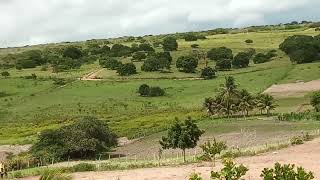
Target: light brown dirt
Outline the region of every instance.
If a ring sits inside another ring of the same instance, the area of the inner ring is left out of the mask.
[[[281,150],[274,152],[267,153],[252,157],[243,157],[236,159],[236,163],[241,163],[245,165],[250,169],[245,178],[252,180],[261,179],[260,176],[262,170],[266,167],[273,167],[274,163],[278,162],[283,163],[292,163],[303,167],[308,170],[313,171],[316,179],[320,179],[320,138],[311,141],[306,143],[302,145],[290,147],[286,149]],[[200,173],[205,179],[209,179],[211,168],[209,163],[199,163],[201,164],[185,165],[186,166],[173,167],[151,168],[121,171],[93,172],[74,173],[73,175],[74,179],[79,180],[184,180],[188,179],[189,175],[194,172]],[[216,169],[221,169],[221,163],[218,163]],[[38,178],[33,177],[31,178],[25,178],[29,180],[34,180]]]
[[[284,97],[293,96],[303,96],[307,93],[320,90],[320,80],[313,80],[315,81],[306,82],[288,83],[289,84],[272,85],[271,87],[264,91],[264,93],[267,93],[276,96]]]
[[[17,153],[25,152],[32,146],[30,145],[0,145],[0,161],[6,160],[5,159],[8,153],[19,154]]]
[[[95,71],[94,71],[78,79],[85,81],[99,81],[102,79],[98,77],[98,74],[105,69],[100,69]]]

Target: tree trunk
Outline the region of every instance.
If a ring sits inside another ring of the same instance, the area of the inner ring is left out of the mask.
[[[185,149],[183,149],[183,161],[185,164],[186,160],[185,153]]]
[[[213,159],[213,167],[215,167],[216,163],[216,159],[214,154]]]

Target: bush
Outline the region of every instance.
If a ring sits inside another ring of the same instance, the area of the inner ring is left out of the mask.
[[[118,68],[117,69],[117,73],[121,76],[127,76],[132,75],[137,73],[136,70],[136,66],[132,63],[125,63],[127,64],[123,64]]]
[[[62,174],[61,172],[57,170],[53,170],[47,169],[42,172],[40,177],[39,180],[71,180],[72,178],[71,176]]]
[[[107,54],[111,57],[127,57],[131,55],[132,51],[130,47],[120,44],[114,44],[111,48],[109,53]]]
[[[10,73],[6,71],[2,72],[1,71],[1,76],[2,76],[6,78],[10,76]]]
[[[122,63],[116,59],[111,57],[107,57],[107,58],[100,59],[99,62],[100,66],[104,67],[105,68],[113,70],[117,70],[120,66],[121,68]]]
[[[178,48],[178,44],[175,38],[173,37],[166,37],[163,41],[163,43],[162,43],[164,51],[176,51]]]
[[[270,61],[270,58],[266,55],[262,53],[258,53],[258,55],[257,53],[253,59],[253,62],[256,64],[264,63]]]
[[[320,28],[316,28],[315,31],[320,31]]]
[[[238,180],[242,179],[242,175],[243,177],[247,172],[249,169],[241,164],[240,166],[236,166],[236,164],[231,160],[224,160],[223,162],[224,168],[222,168],[220,172],[217,172],[211,171],[211,177],[212,179],[216,179],[223,180],[221,179],[230,180]]]
[[[198,174],[196,173],[194,173],[190,175],[189,180],[203,180],[203,178]]]
[[[291,145],[299,145],[304,143],[303,140],[303,138],[299,136],[295,136],[291,138],[290,141]]]
[[[310,100],[310,104],[314,107],[316,112],[320,112],[320,91],[313,93]]]
[[[232,50],[228,48],[224,47],[219,47],[221,48],[214,48],[208,51],[207,53],[207,57],[211,60],[216,60],[216,61],[224,59],[233,59],[233,57]]]
[[[268,169],[270,168],[265,168],[260,176],[261,178],[262,176],[264,180],[309,180],[314,179],[314,176],[312,172],[308,172],[304,169],[302,167],[298,167],[296,171],[295,169],[295,165],[293,164],[287,164],[282,166],[281,164],[277,163],[276,163],[274,167],[275,168]]]
[[[142,84],[139,88],[138,92],[140,95],[141,96],[149,96],[150,91],[150,87],[146,84]]]
[[[140,61],[146,58],[147,57],[145,53],[146,52],[139,51],[137,52],[136,52],[132,55],[132,59],[138,61]]]
[[[231,68],[231,66],[232,64],[230,59],[220,59],[222,60],[218,60],[216,63],[216,69],[219,70],[230,70]]]
[[[158,53],[154,54],[150,54],[144,62],[142,66],[141,65],[141,70],[144,71],[148,72],[161,70],[167,68],[165,69],[170,69],[170,64],[171,56],[169,57],[163,56],[165,55],[161,53]]]
[[[159,87],[150,87],[150,89],[149,96],[152,97],[156,97],[165,95],[165,91],[161,88]]]
[[[96,165],[94,164],[85,163],[81,163],[76,165],[75,165],[72,167],[75,173],[76,172],[81,172],[92,171],[96,171]]]
[[[249,39],[248,39],[244,41],[246,42],[245,43],[249,44],[253,43],[253,40]]]
[[[237,54],[232,61],[232,66],[236,68],[244,68],[249,66],[250,60],[251,57],[249,53],[245,52],[241,52]]]
[[[205,68],[201,70],[201,78],[203,78],[207,80],[208,79],[214,79],[212,78],[216,77],[216,72],[213,68],[209,67],[205,67]]]
[[[81,50],[76,47],[70,46],[71,47],[68,47],[64,50],[63,55],[65,57],[67,57],[73,59],[80,59],[83,55]]]
[[[198,64],[198,60],[194,57],[190,55],[188,56],[182,56],[177,59],[176,66],[180,71],[187,73],[191,73],[195,72],[196,67],[197,69]]]
[[[188,33],[184,35],[185,42],[186,41],[197,41],[198,39],[197,35],[193,33]]]

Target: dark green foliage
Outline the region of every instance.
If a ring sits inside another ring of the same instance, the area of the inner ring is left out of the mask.
[[[237,54],[232,61],[232,66],[236,68],[243,68],[248,67],[250,62],[251,54],[250,54],[246,52],[241,52]]]
[[[166,37],[163,41],[163,43],[162,43],[164,51],[176,51],[178,48],[178,44],[175,38],[173,37]]]
[[[144,71],[150,72],[151,71],[156,71],[166,69],[168,69],[169,71],[172,59],[172,58],[168,52],[161,52],[159,53],[152,53],[148,55],[147,59],[146,59],[141,67],[141,70]]]
[[[205,67],[205,68],[201,70],[201,78],[203,78],[207,80],[208,79],[212,79],[216,77],[216,73],[215,69],[214,69],[210,67]]]
[[[320,31],[320,28],[316,28],[315,31]]]
[[[196,173],[194,173],[190,175],[189,180],[203,180],[203,178],[198,174]]]
[[[26,51],[20,54],[16,55],[17,56],[16,58],[17,60],[16,65],[17,69],[22,69],[22,68],[26,69],[29,68],[33,68],[39,65],[46,63],[46,59],[42,57],[42,55],[41,51],[37,50],[29,50],[31,51]]]
[[[114,44],[111,49],[108,55],[111,57],[127,57],[131,55],[132,51],[130,47],[120,44]]]
[[[155,51],[152,46],[153,45],[151,45],[147,43],[142,43],[138,45],[138,51],[150,52],[154,52]]]
[[[300,145],[304,143],[304,141],[302,137],[298,136],[295,136],[291,138],[290,141],[291,145]]]
[[[117,73],[121,76],[127,76],[132,75],[137,73],[136,70],[136,66],[132,63],[125,63],[127,64],[123,64],[117,68]]]
[[[196,147],[199,140],[204,131],[200,130],[193,120],[190,117],[182,123],[178,122],[178,120],[171,126],[166,137],[162,137],[162,139],[160,143],[163,149],[168,149],[172,148],[173,149],[178,149],[176,148],[182,149],[184,158],[184,162],[185,160],[185,150],[187,149]]]
[[[196,34],[192,33],[188,33],[184,35],[184,36],[185,41],[197,41],[198,40],[198,36]]]
[[[165,93],[164,89],[163,89],[159,87],[151,87],[146,84],[143,84],[139,87],[138,92],[141,95],[139,96],[152,97],[164,96],[165,94]]]
[[[71,47],[68,47],[64,50],[63,55],[63,57],[65,57],[73,59],[79,59],[83,56],[82,51],[78,48],[73,46],[69,46]]]
[[[246,52],[252,57],[256,54],[256,50],[253,48],[249,48],[244,51]]]
[[[236,164],[231,160],[227,160],[229,159],[223,161],[223,163],[224,166],[219,172],[211,171],[211,177],[212,179],[221,180],[241,180],[244,175],[246,174],[249,169],[241,164],[242,165],[236,166]]]
[[[199,45],[197,44],[193,44],[192,43],[191,48],[199,48]]]
[[[94,157],[98,154],[108,150],[113,147],[117,146],[117,138],[115,134],[110,130],[105,122],[93,117],[87,117],[80,120],[71,125],[68,125],[56,130],[46,130],[41,133],[39,137],[39,141],[32,146],[31,151],[35,158],[43,158],[50,159],[54,158],[57,160],[64,160],[68,158],[89,158]]]
[[[314,179],[314,176],[312,172],[307,172],[304,168],[300,167],[298,167],[295,171],[295,165],[293,164],[286,164],[282,166],[280,163],[276,163],[274,167],[275,168],[265,168],[260,176],[263,177],[264,180],[309,180]]]
[[[67,84],[67,81],[64,79],[60,78],[56,78],[52,80],[54,81],[53,84],[59,86],[63,86]]]
[[[277,56],[277,52],[274,48],[273,50],[271,50],[266,53],[266,57],[270,59],[276,57]]]
[[[313,61],[318,59],[319,57],[319,53],[318,44],[319,46],[316,36],[315,38],[311,36],[303,35],[293,35],[295,36],[288,37],[284,42],[280,44],[279,48],[287,54],[289,55],[291,61],[298,64],[305,63],[313,62]]]
[[[146,52],[139,51],[134,53],[133,52],[132,59],[132,60],[139,61],[140,61],[146,58],[147,57],[145,53]]]
[[[187,73],[191,73],[195,72],[196,69],[198,65],[198,61],[194,56],[188,55],[190,56],[182,56],[177,59],[176,66],[180,71]]]
[[[118,68],[122,66],[122,63],[115,58],[109,57],[105,57],[107,58],[103,58],[99,60],[100,67],[101,66],[105,68],[113,70],[117,70]]]
[[[276,106],[275,104],[275,100],[274,100],[273,96],[272,96],[268,94],[260,94],[259,96],[258,94],[257,101],[257,106],[260,110],[262,115],[262,111],[265,110],[267,115],[269,115],[271,110],[274,110]]]
[[[207,56],[210,60],[214,60],[216,61],[224,59],[233,59],[233,57],[232,50],[229,48],[225,47],[221,47],[219,48],[214,48],[208,51]]]
[[[79,163],[81,164],[74,165],[72,168],[74,172],[81,172],[94,171],[96,170],[96,166],[95,164],[83,163]]]
[[[11,95],[5,92],[1,91],[0,92],[0,98],[6,97]]]
[[[28,79],[33,79],[33,80],[37,79],[37,75],[34,73],[33,72],[30,76],[26,76],[23,78]]]
[[[229,59],[219,59],[221,60],[217,60],[216,63],[216,69],[219,70],[230,70],[232,65],[232,61]]]
[[[256,65],[257,64],[268,62],[270,61],[270,56],[267,55],[262,53],[258,53],[258,55],[257,53],[253,59],[253,61]]]
[[[320,112],[320,91],[313,93],[310,100],[310,104],[315,108],[316,112]]]
[[[5,79],[6,78],[10,76],[10,73],[7,71],[3,71],[2,73],[1,71],[1,77],[2,75]]]
[[[253,40],[249,39],[248,39],[244,41],[246,42],[245,43],[249,44],[253,43]]]
[[[148,96],[150,91],[150,88],[147,84],[143,84],[139,87],[138,92],[140,95],[141,96]]]

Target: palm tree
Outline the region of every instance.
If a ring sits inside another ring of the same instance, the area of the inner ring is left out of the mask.
[[[225,78],[225,84],[222,85],[220,91],[219,96],[221,99],[225,109],[225,111],[228,117],[230,116],[232,108],[235,103],[234,103],[236,99],[238,99],[239,96],[236,83],[235,84],[235,80],[232,76],[228,76],[226,77]]]
[[[253,110],[256,104],[255,99],[247,90],[243,89],[239,92],[239,101],[238,108],[241,110],[244,117],[249,115],[249,111]]]
[[[261,112],[262,115],[262,111],[265,110],[267,115],[269,116],[270,115],[270,111],[275,109],[276,106],[274,100],[273,96],[272,96],[268,94],[260,94],[257,99],[258,99],[258,103],[257,105],[259,108]]]

